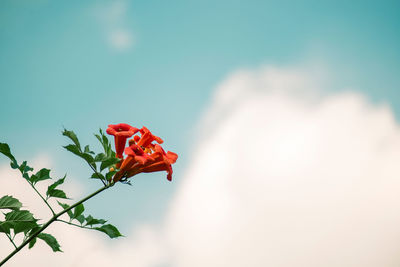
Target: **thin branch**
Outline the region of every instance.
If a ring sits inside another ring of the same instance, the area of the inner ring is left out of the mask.
[[[55,213],[53,209],[51,207],[47,201],[40,193],[35,187],[28,179],[23,179],[27,181],[34,190],[40,197],[45,203],[51,211],[53,216],[55,215]],[[20,170],[20,171],[22,175],[24,174],[23,171]]]
[[[107,185],[99,189],[93,193],[82,199],[74,204],[68,208],[56,214],[46,223],[42,226],[32,235],[27,239],[4,259],[0,262],[0,266],[1,266],[5,263],[18,252],[24,247],[32,240],[35,238],[42,232],[52,223],[57,220],[60,216],[66,213],[82,203],[98,194],[112,186],[113,184],[109,185]]]
[[[34,190],[40,197],[45,203],[51,211],[54,217],[55,214],[56,216],[56,214],[52,208],[47,201],[34,186],[33,184],[28,181],[27,181],[31,186]]]
[[[65,220],[57,219],[57,221],[61,222],[74,226],[85,229],[97,230],[95,229],[94,228],[81,225],[66,221]]]
[[[96,173],[98,176],[99,178],[100,176],[96,169],[84,158],[84,159],[88,164],[95,174]],[[78,147],[78,148],[80,152],[80,153],[84,153],[80,147]],[[104,186],[106,186],[106,183],[101,179],[100,179]]]
[[[99,173],[97,171],[90,163],[86,161],[91,168],[98,176],[99,177],[100,177]],[[106,183],[101,179],[100,179],[104,186],[106,186]]]
[[[6,233],[7,236],[10,241],[17,250],[17,247],[10,235]]]

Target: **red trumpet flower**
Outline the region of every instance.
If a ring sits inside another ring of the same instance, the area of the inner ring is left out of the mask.
[[[155,152],[149,155],[153,160],[147,160],[147,162],[143,164],[137,162],[130,166],[129,170],[123,170],[126,177],[128,178],[142,172],[146,173],[162,171],[167,171],[167,178],[170,182],[172,179],[172,175],[173,171],[171,165],[177,161],[178,155],[175,153],[168,151],[166,154],[162,147],[156,144],[155,147]],[[116,175],[114,179],[121,179]]]
[[[137,142],[137,145],[147,148],[153,141],[155,141],[160,144],[164,143],[163,142],[163,140],[159,137],[152,134],[147,128],[143,126],[141,130],[140,128],[140,132],[142,136],[139,138],[136,137],[133,139],[137,139],[134,141]]]
[[[152,134],[145,126],[140,131],[141,137],[135,135],[129,142],[129,146],[125,150],[125,154],[128,156],[121,162],[120,169],[114,176],[113,181],[116,182],[122,179],[123,177],[128,178],[140,173],[145,173],[163,171],[167,171],[167,178],[170,182],[172,179],[172,169],[171,165],[175,163],[178,157],[178,154],[168,151],[167,154],[159,144],[153,144],[153,140],[160,144],[164,141],[159,137]]]
[[[122,159],[123,157],[123,153],[126,143],[127,138],[131,137],[133,135],[139,131],[139,129],[123,123],[118,124],[114,125],[109,125],[106,131],[109,135],[113,135],[114,137],[115,144],[116,154],[117,157]]]

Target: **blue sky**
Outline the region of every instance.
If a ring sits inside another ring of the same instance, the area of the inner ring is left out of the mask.
[[[216,86],[233,71],[243,68],[254,68],[269,64],[278,65],[323,63],[332,76],[330,90],[354,89],[364,93],[374,101],[390,103],[396,115],[400,116],[400,36],[399,1],[127,1],[121,2],[105,1],[63,1],[0,1],[0,109],[1,141],[9,143],[18,159],[30,159],[43,152],[54,159],[54,170],[61,175],[66,172],[83,183],[89,192],[96,188],[95,181],[88,181],[86,166],[60,147],[66,143],[60,133],[63,126],[76,132],[84,143],[96,144],[92,134],[101,126],[104,130],[109,123],[125,122],[139,127],[145,125],[165,139],[165,147],[180,154],[173,183],[167,183],[164,174],[153,174],[135,179],[134,187],[122,186],[88,204],[93,214],[108,218],[124,229],[128,227],[127,221],[151,221],[156,223],[163,215],[191,156],[190,151],[195,126]],[[109,206],[110,200],[117,205],[127,205],[133,213],[123,214]]]

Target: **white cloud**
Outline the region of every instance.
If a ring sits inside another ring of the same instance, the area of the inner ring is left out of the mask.
[[[131,29],[128,24],[128,5],[127,1],[119,0],[121,1],[113,1],[107,5],[100,5],[95,8],[96,17],[97,17],[103,28],[105,36],[105,39],[112,48],[120,52],[128,51],[132,47],[134,43],[134,37]]]
[[[399,202],[400,182],[400,130],[388,105],[373,105],[362,94],[353,92],[330,94],[318,89],[324,87],[317,75],[307,69],[268,68],[255,71],[240,71],[229,76],[218,87],[199,127],[201,138],[193,151],[192,159],[175,196],[162,229],[151,226],[134,227],[126,238],[110,241],[102,235],[58,224],[48,230],[60,239],[65,253],[51,254],[44,243],[32,250],[24,249],[8,266],[25,266],[28,262],[35,266],[159,266],[164,263],[174,267],[199,266],[264,266],[389,267],[400,266],[400,206]],[[0,193],[16,188],[2,178],[10,173],[7,166],[0,169]],[[22,197],[31,192],[21,186],[16,186]],[[6,240],[0,240],[0,247],[6,247]]]
[[[227,78],[218,88],[201,125],[202,133],[192,161],[184,177],[168,218],[166,231],[171,251],[173,266],[360,266],[400,266],[400,206],[399,202],[400,182],[400,132],[391,110],[386,105],[374,106],[361,94],[352,92],[328,95],[319,90],[319,82],[306,71],[274,68],[269,67],[258,71],[240,71]]]

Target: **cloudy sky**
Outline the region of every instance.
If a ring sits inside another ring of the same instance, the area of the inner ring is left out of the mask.
[[[60,134],[63,127],[74,130],[84,143],[97,147],[93,133],[111,123],[125,122],[140,127],[144,125],[165,140],[165,148],[179,154],[171,184],[162,173],[138,175],[132,180],[133,186],[119,185],[89,201],[86,208],[92,215],[106,219],[118,226],[125,237],[113,241],[100,234],[55,224],[47,230],[58,238],[65,253],[51,254],[50,249],[39,242],[33,250],[25,249],[9,262],[8,266],[22,266],[28,262],[36,266],[124,266],[157,267],[216,266],[307,266],[392,267],[400,265],[400,123],[400,26],[398,1],[156,1],[7,1],[0,2],[0,141],[9,143],[18,160],[28,160],[35,169],[50,167],[56,178],[68,175],[65,191],[77,199],[95,190],[101,185],[87,177],[90,173],[85,164],[62,148],[67,142]],[[10,194],[18,197],[42,219],[51,216],[17,173],[9,168],[7,158],[0,159],[0,196]],[[0,241],[0,258],[6,256],[12,249],[5,236]]]

